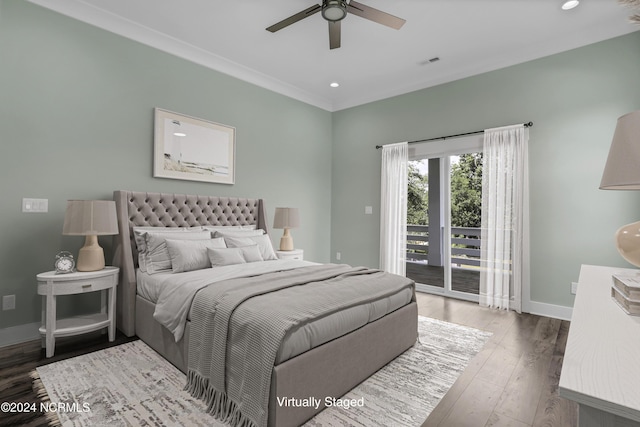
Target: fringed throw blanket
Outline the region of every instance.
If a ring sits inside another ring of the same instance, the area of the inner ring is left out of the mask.
[[[191,311],[191,324],[187,384],[186,388],[193,396],[205,400],[211,413],[219,419],[234,426],[249,427],[263,427],[267,425],[269,396],[272,371],[280,345],[287,335],[308,322],[354,306],[384,298],[406,288],[415,286],[410,279],[371,269],[330,264],[309,267],[220,282],[201,290],[195,297]]]

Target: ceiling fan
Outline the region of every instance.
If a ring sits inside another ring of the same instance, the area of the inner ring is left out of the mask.
[[[345,18],[348,13],[352,14],[395,29],[400,29],[406,21],[405,20],[368,6],[364,5],[353,0],[322,0],[322,5],[317,4],[287,18],[265,29],[273,33],[314,14],[320,11],[324,19],[328,21],[330,49],[339,48],[341,43],[341,20]]]

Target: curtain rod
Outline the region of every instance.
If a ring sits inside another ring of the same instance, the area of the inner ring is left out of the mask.
[[[451,138],[464,136],[477,134],[484,133],[484,129],[479,131],[476,131],[458,134],[445,136],[426,139],[411,141],[408,142],[408,144],[418,143],[431,141],[438,140],[445,140]],[[524,127],[532,127],[534,122],[530,121],[524,124]],[[379,149],[383,147],[382,145],[377,145],[375,149]]]

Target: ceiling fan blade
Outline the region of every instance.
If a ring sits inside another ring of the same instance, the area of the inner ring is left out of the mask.
[[[341,21],[337,21],[333,22],[329,21],[328,23],[329,33],[330,49],[340,48],[341,44]]]
[[[304,10],[285,19],[265,29],[273,33],[288,26],[312,15],[318,12],[322,9],[321,5],[314,5],[305,10]]]
[[[407,21],[379,10],[362,4],[355,1],[351,0],[347,7],[348,13],[353,14],[386,26],[396,29],[400,29],[404,24]]]

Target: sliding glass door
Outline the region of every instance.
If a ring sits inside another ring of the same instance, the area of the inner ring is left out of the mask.
[[[481,142],[477,137],[469,142],[467,137],[461,146],[452,145],[447,147],[449,151],[431,153],[425,152],[425,148],[438,151],[436,146],[418,148],[410,153],[407,234],[407,276],[416,281],[419,290],[478,302],[480,253],[480,234],[482,163]]]

